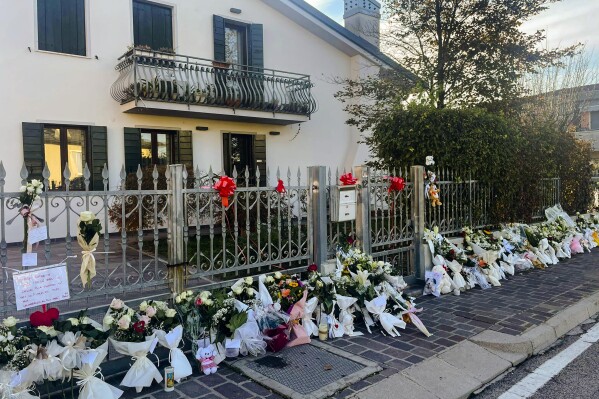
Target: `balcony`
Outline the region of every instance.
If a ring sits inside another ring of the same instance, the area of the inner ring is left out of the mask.
[[[138,49],[132,49],[119,58],[119,62],[115,69],[119,72],[119,76],[111,88],[111,96],[122,105],[122,112],[236,121],[285,125],[307,121],[317,108],[317,104],[311,93],[312,85],[309,75],[225,63],[188,56]]]

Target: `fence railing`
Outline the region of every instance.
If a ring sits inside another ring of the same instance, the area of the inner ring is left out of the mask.
[[[334,257],[337,246],[348,236],[355,237],[362,248],[376,259],[388,261],[406,277],[423,278],[425,245],[421,242],[424,229],[439,226],[442,233],[456,232],[466,225],[480,227],[488,224],[491,193],[485,186],[472,179],[462,181],[449,172],[439,172],[442,206],[432,209],[425,196],[424,167],[416,166],[398,171],[379,171],[366,167],[355,167],[353,173],[358,179],[357,189],[356,220],[340,223],[332,222],[329,206],[333,187],[339,183],[340,172],[317,166],[283,173],[267,170],[265,180],[258,169],[252,177],[248,169],[230,176],[240,184],[226,207],[213,186],[220,174],[187,169],[180,165],[171,165],[166,168],[138,169],[136,173],[127,175],[122,167],[116,189],[109,189],[107,166],[102,172],[104,187],[102,191],[89,191],[91,174],[86,165],[82,176],[83,190],[72,191],[70,170],[65,167],[63,191],[43,191],[32,210],[47,226],[48,238],[34,247],[40,266],[66,262],[69,278],[71,299],[58,304],[63,312],[105,306],[115,296],[130,300],[152,297],[165,297],[183,288],[212,287],[226,284],[237,277],[280,270],[291,272],[303,271],[310,262],[321,264]],[[21,268],[21,252],[24,229],[18,192],[5,191],[7,173],[0,162],[0,236],[1,294],[0,313],[16,314],[12,270]],[[78,232],[77,220],[83,209],[96,213],[104,228],[96,254],[97,274],[90,287],[84,287],[79,276],[80,258],[70,258],[82,253],[76,239]],[[544,208],[559,202],[559,179],[544,179],[542,188]],[[400,192],[389,190],[390,176],[404,177],[406,187]],[[44,185],[48,187],[50,173],[46,165],[42,173]],[[278,179],[284,180],[285,193],[274,190]],[[23,167],[20,177],[24,185],[28,179],[28,171]]]
[[[189,56],[137,49],[133,49],[122,56],[116,68],[120,75],[111,88],[112,97],[121,103],[140,100],[148,100],[208,106],[222,107],[294,114],[309,116],[317,110],[317,104],[311,92],[313,85],[308,75],[242,65],[232,64]]]

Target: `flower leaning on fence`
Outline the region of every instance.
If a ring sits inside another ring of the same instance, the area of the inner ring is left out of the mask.
[[[96,251],[99,241],[99,235],[102,229],[102,226],[100,222],[96,217],[94,213],[87,211],[82,211],[78,222],[79,232],[77,236],[77,240],[82,249],[82,262],[80,270],[80,276],[84,287],[85,286],[91,286],[91,281],[96,275],[96,261],[93,253]]]
[[[20,189],[19,201],[20,205],[19,214],[23,217],[24,223],[24,229],[23,252],[29,252],[30,248],[28,242],[28,233],[30,229],[39,225],[43,220],[38,217],[33,213],[35,210],[32,205],[39,199],[45,185],[40,181],[36,179],[33,179],[25,185],[21,186]]]

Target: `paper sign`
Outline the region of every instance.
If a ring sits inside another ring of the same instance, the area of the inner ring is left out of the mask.
[[[25,267],[38,266],[37,253],[23,253],[22,256],[22,266]]]
[[[70,299],[70,296],[67,271],[66,266],[57,266],[26,272],[13,274],[14,287],[15,293],[17,310],[27,309],[33,307],[60,301]]]
[[[29,230],[28,235],[28,243],[30,244],[34,244],[47,239],[48,238],[47,227],[45,226],[40,226]]]
[[[241,340],[239,339],[226,339],[225,344],[225,349],[239,349],[241,345]]]

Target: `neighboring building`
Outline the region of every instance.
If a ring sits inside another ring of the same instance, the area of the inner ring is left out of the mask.
[[[346,124],[347,115],[333,94],[340,89],[335,81],[377,73],[380,68],[400,68],[379,50],[373,37],[362,37],[359,28],[380,20],[379,3],[373,0],[345,0],[346,13],[354,34],[301,0],[158,0],[29,0],[8,2],[0,19],[2,57],[0,61],[4,98],[0,126],[5,138],[0,148],[0,158],[8,171],[7,190],[14,189],[21,182],[18,173],[24,160],[33,176],[40,176],[45,162],[49,166],[52,189],[62,186],[62,172],[68,160],[73,185],[79,188],[85,162],[91,166],[93,189],[102,189],[102,166],[108,162],[111,188],[117,188],[122,164],[131,173],[140,165],[182,163],[231,174],[233,168],[265,171],[318,165],[348,167],[364,161],[368,153],[357,144],[361,133]]]
[[[579,138],[590,142],[592,146],[592,156],[594,160],[599,160],[599,84],[589,85],[581,88],[582,114],[581,112],[580,125],[577,134]]]

